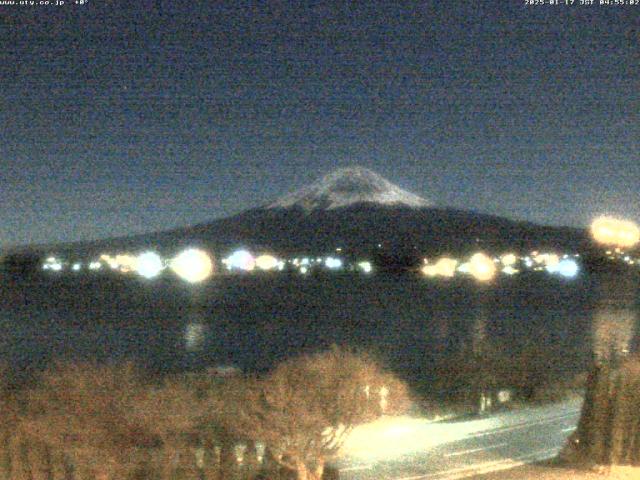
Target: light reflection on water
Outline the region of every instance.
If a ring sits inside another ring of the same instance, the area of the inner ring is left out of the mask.
[[[184,335],[185,349],[189,352],[194,352],[202,350],[204,346],[207,329],[206,325],[199,323],[188,323],[185,328]]]
[[[56,281],[13,292],[0,284],[0,360],[17,360],[17,364],[46,363],[52,358],[133,359],[153,368],[180,368],[192,361],[234,365],[247,370],[263,370],[283,358],[298,352],[329,347],[333,343],[364,347],[382,355],[395,368],[415,378],[428,379],[434,364],[470,341],[478,309],[478,294],[470,284],[426,282],[422,279],[383,277],[352,278],[343,276],[299,279],[282,276],[263,280],[246,277],[222,280],[196,298],[175,285],[116,282],[105,286],[103,281],[84,284]],[[482,310],[486,323],[487,335],[506,345],[521,345],[532,339],[541,344],[554,346],[565,362],[586,362],[589,357],[593,308],[587,284],[509,279],[496,286]]]

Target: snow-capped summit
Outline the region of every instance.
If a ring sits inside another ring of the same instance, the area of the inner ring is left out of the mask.
[[[361,167],[350,167],[336,170],[320,179],[310,185],[290,194],[267,206],[267,208],[281,208],[300,207],[307,211],[318,209],[333,209],[361,203],[370,203],[391,206],[425,207],[432,206],[430,202],[393,184],[371,170]]]

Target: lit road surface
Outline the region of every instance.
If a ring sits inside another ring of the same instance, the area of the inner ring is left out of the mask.
[[[462,421],[431,423],[425,420],[413,418],[387,419],[357,428],[349,438],[345,446],[345,455],[337,466],[341,469],[340,479],[348,480],[453,480],[511,468],[556,456],[567,438],[575,428],[579,417],[581,400],[574,400],[542,407],[530,408]]]

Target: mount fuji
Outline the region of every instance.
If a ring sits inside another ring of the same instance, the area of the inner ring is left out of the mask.
[[[151,248],[169,254],[187,246],[200,246],[222,255],[242,246],[258,252],[270,251],[279,254],[327,254],[341,248],[344,254],[356,257],[395,256],[404,257],[449,254],[463,254],[479,250],[502,252],[509,250],[523,251],[546,248],[561,251],[581,251],[587,243],[588,236],[586,230],[564,227],[544,226],[471,211],[436,206],[435,202],[406,191],[373,172],[361,167],[351,167],[334,171],[315,182],[265,205],[228,217],[197,225],[127,237],[37,248],[44,255],[54,251],[80,257],[106,251],[138,251]]]
[[[299,207],[308,212],[317,209],[330,210],[365,203],[387,206],[402,206],[418,208],[432,206],[432,203],[393,184],[374,172],[362,167],[351,167],[337,170],[323,177],[312,184],[282,198],[271,204],[266,208],[292,208]]]

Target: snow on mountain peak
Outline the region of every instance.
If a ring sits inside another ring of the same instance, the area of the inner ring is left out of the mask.
[[[267,206],[267,208],[288,208],[298,206],[307,211],[318,209],[333,209],[364,202],[385,205],[417,207],[423,207],[432,206],[430,202],[393,184],[374,172],[362,167],[350,167],[336,170],[306,187],[283,197],[277,201]]]

